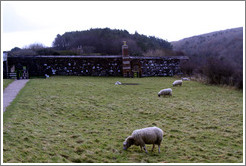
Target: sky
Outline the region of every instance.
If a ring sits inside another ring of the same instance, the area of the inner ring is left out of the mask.
[[[50,48],[57,34],[63,35],[66,32],[87,30],[93,28],[107,28],[125,30],[132,34],[136,32],[149,36],[154,36],[166,40],[170,42],[197,35],[227,29],[241,27],[245,27],[245,1],[20,1],[1,1],[1,51],[8,51],[15,47],[23,48],[34,43],[40,43]]]

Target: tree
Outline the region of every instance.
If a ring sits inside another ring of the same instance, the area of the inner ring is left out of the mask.
[[[25,49],[36,50],[46,48],[42,43],[34,43],[29,45],[25,47],[23,48]]]
[[[106,54],[121,54],[121,49],[122,41],[127,41],[129,48],[129,52],[134,56],[143,56],[143,54],[149,50],[162,49],[172,50],[172,45],[168,42],[162,39],[154,37],[155,36],[148,37],[145,35],[141,35],[136,32],[133,34],[129,34],[129,32],[125,30],[121,30],[105,28],[104,29],[96,28],[97,29],[92,29],[84,31],[67,32],[62,35],[58,34],[55,39],[53,43],[53,48],[60,50],[76,50],[80,46],[89,48],[88,52],[94,51],[94,53]]]
[[[12,51],[18,51],[22,49],[18,47],[17,47],[15,47],[10,50]]]

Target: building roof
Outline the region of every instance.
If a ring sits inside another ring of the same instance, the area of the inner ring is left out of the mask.
[[[24,58],[120,58],[123,56],[119,55],[101,55],[103,56],[97,55],[12,55],[14,56],[10,56],[8,57]]]
[[[133,57],[135,56],[130,56],[130,59],[168,59],[166,60],[171,59],[178,59],[183,60],[187,60],[190,58],[187,56],[168,56],[154,57],[139,57],[137,56]]]
[[[9,56],[9,58],[95,58],[104,58],[102,59],[111,58],[122,58],[122,55],[15,55],[13,56]],[[170,56],[154,57],[133,56],[129,56],[130,59],[162,59],[174,59],[187,60],[190,58],[187,56]]]

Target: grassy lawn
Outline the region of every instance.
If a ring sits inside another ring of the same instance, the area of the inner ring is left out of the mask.
[[[14,81],[14,79],[3,79],[3,89],[5,89],[8,85]]]
[[[132,78],[100,77],[71,77],[52,77],[48,79],[31,79],[19,94],[13,104],[7,108],[3,115],[3,161],[13,163],[17,162],[34,163],[62,163],[83,162],[88,163],[92,162],[101,163],[137,163],[142,162],[159,163],[243,163],[243,92],[227,88],[206,85],[191,81],[183,83],[183,87],[172,87],[172,83],[176,78],[164,77]],[[133,146],[126,151],[122,149],[125,138],[131,134],[133,130],[151,126],[158,126],[165,132],[159,155],[157,146],[155,151],[151,152],[152,145],[147,145],[148,154],[141,152],[139,147]],[[157,94],[162,88],[173,88],[173,97],[158,97]],[[113,85],[117,81],[124,83],[139,83],[139,85]]]

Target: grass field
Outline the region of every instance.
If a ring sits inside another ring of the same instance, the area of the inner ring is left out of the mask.
[[[8,85],[14,81],[14,79],[3,79],[3,89],[5,89]]]
[[[28,163],[70,163],[74,162],[95,163],[137,163],[141,162],[156,163],[243,163],[243,92],[228,88],[204,85],[197,82],[184,82],[182,87],[172,87],[172,83],[176,78],[164,77],[133,78],[99,77],[70,77],[52,77],[48,79],[31,79],[21,91],[12,105],[7,108],[3,115],[3,161],[7,163],[23,162]],[[148,154],[141,152],[139,147],[133,146],[126,151],[122,149],[125,138],[131,134],[133,130],[150,126],[159,126],[164,132],[160,155],[156,147],[155,152],[151,152],[152,145],[147,145]],[[173,88],[173,97],[158,97],[157,94],[161,88]],[[139,83],[139,85],[113,85],[117,81],[124,83]]]

